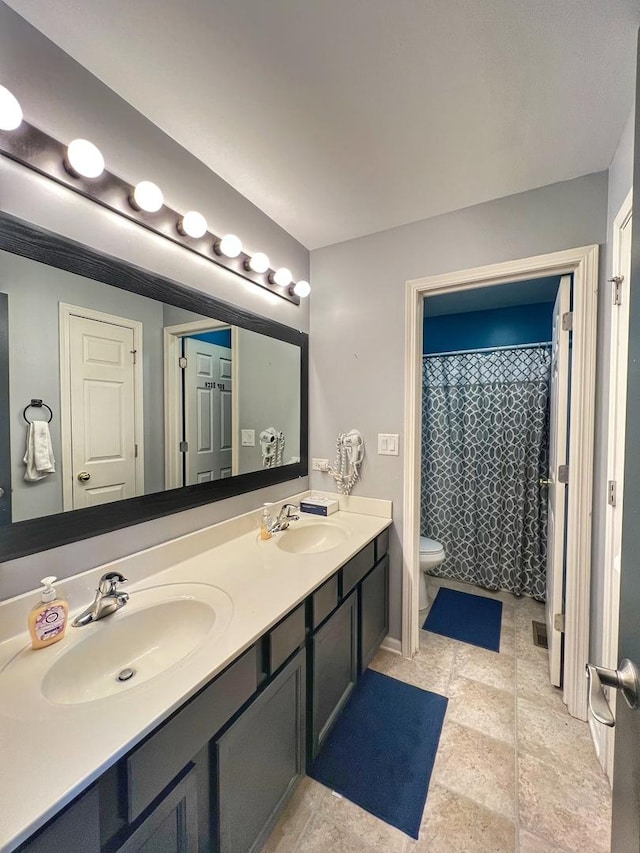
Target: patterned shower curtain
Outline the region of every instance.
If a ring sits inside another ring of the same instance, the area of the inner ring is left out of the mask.
[[[444,544],[446,560],[432,571],[434,575],[465,581],[493,590],[504,589],[545,601],[547,517],[547,490],[538,482],[548,477],[550,347],[538,347],[423,357],[421,533]]]

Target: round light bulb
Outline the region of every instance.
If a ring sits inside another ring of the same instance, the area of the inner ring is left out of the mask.
[[[282,287],[288,287],[291,283],[292,279],[292,275],[291,271],[287,268],[282,267],[276,270],[271,279],[272,283],[276,284]]]
[[[164,201],[162,192],[158,186],[152,182],[144,180],[138,183],[134,189],[131,201],[134,208],[151,213],[157,212],[162,206]]]
[[[188,211],[178,223],[178,230],[182,233],[196,239],[201,238],[207,231],[207,221],[203,215],[196,211]]]
[[[242,251],[242,244],[240,239],[235,235],[231,234],[227,234],[217,241],[214,247],[216,252],[230,258],[236,258]]]
[[[307,297],[310,293],[311,289],[309,282],[303,280],[299,280],[293,288],[293,293],[299,297],[303,298]]]
[[[268,256],[265,253],[257,252],[248,260],[248,268],[252,271],[259,274],[265,273],[269,269],[270,263]]]
[[[75,139],[68,145],[66,156],[66,164],[69,170],[75,175],[88,178],[96,178],[100,176],[104,170],[105,165],[103,156],[100,151],[94,144],[87,140],[83,139]]]
[[[21,124],[23,116],[22,110],[18,101],[12,93],[3,86],[0,86],[0,129],[9,131],[14,130]]]

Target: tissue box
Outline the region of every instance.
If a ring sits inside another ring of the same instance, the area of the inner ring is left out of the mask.
[[[326,497],[312,496],[300,501],[300,511],[307,513],[324,516],[331,515],[339,510],[339,504],[338,500],[333,499]]]

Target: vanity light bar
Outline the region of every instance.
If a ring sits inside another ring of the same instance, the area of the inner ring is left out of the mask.
[[[99,160],[102,156],[96,146],[86,140],[74,140],[84,144],[66,147],[56,139],[22,119],[15,128],[6,129],[0,120],[0,152],[13,160],[117,213],[157,234],[178,244],[247,280],[297,305],[311,291],[308,282],[292,283],[290,271],[285,268],[270,270],[267,256],[259,252],[252,255],[243,251],[240,239],[231,233],[219,237],[208,231],[206,221],[202,215],[194,211],[181,215],[166,205],[159,187],[149,181],[143,181],[133,186],[104,168],[98,170]],[[91,163],[87,166],[75,156],[79,149],[91,155]],[[10,107],[16,111],[10,99],[4,98]],[[16,124],[14,117],[3,124]],[[4,105],[0,96],[0,108]]]

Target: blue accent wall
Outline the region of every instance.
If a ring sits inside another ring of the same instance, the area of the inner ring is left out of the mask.
[[[434,354],[451,351],[480,349],[550,341],[552,333],[553,302],[540,303],[472,312],[423,317],[423,354]]]
[[[231,348],[231,329],[227,328],[188,336],[191,337],[190,338],[221,346]]]

